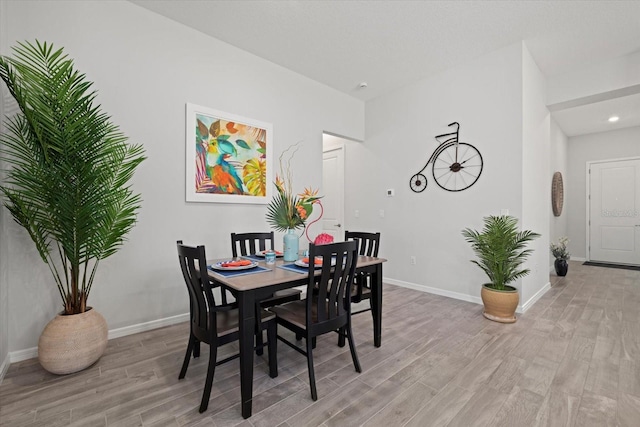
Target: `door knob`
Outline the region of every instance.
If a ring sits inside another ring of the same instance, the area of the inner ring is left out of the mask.
[[[336,224],[336,227],[340,228],[341,226],[341,224]],[[640,226],[640,225],[639,224],[639,226]]]

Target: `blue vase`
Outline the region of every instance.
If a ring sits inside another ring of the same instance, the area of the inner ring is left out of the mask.
[[[296,233],[294,229],[288,229],[286,233],[283,238],[283,246],[284,250],[283,257],[284,261],[295,261],[298,259],[299,243],[299,238]]]

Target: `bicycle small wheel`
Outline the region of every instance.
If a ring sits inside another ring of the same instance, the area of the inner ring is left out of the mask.
[[[425,190],[427,186],[427,180],[425,176],[421,173],[416,173],[418,174],[413,175],[410,180],[410,186],[411,190],[417,193],[419,193]]]
[[[453,143],[441,149],[434,159],[432,171],[435,182],[443,189],[448,191],[455,192],[464,190],[472,186],[478,180],[483,168],[483,160],[481,154],[475,147],[467,143],[461,142],[459,143]]]

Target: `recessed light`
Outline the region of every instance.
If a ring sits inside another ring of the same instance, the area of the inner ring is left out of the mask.
[[[612,123],[614,122],[617,122],[619,119],[619,117],[617,116],[612,116],[607,120]]]

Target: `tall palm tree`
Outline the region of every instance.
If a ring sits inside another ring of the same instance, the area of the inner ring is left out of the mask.
[[[97,95],[85,75],[74,69],[73,61],[60,49],[55,50],[52,44],[36,42],[19,43],[13,50],[14,57],[0,57],[0,77],[19,106],[19,113],[7,120],[7,133],[0,136],[0,158],[8,167],[5,182],[0,185],[0,191],[5,197],[4,203],[17,223],[24,227],[33,241],[43,261],[49,266],[63,302],[65,314],[83,313],[87,308],[87,301],[99,262],[116,252],[124,243],[126,235],[135,223],[141,200],[140,195],[132,192],[129,182],[136,168],[145,158],[142,146],[126,144],[127,139],[94,102]]]

